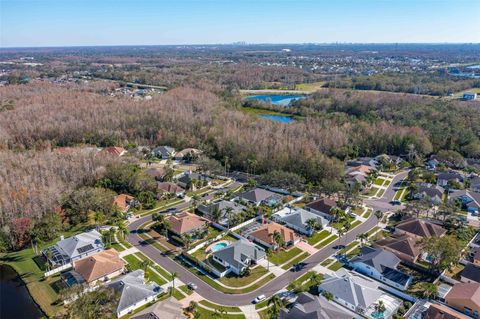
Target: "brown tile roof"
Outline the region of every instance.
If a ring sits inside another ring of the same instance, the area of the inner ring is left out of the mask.
[[[480,283],[456,283],[453,287],[448,293],[445,297],[447,303],[451,300],[468,300],[480,308]]]
[[[279,232],[282,236],[285,242],[296,241],[298,238],[294,232],[294,231],[274,222],[266,224],[260,228],[250,234],[251,236],[256,238],[271,245],[275,244],[273,239],[273,235],[275,231]]]
[[[103,155],[104,154],[113,155],[118,157],[123,155],[126,151],[123,147],[119,147],[113,146],[112,147],[108,147],[102,150]]]
[[[425,238],[444,235],[446,233],[446,229],[438,225],[425,220],[414,218],[409,218],[396,226],[396,229],[410,233]]]
[[[335,201],[328,198],[323,198],[309,203],[305,205],[306,207],[325,213],[329,213],[331,209],[337,206],[336,202]]]
[[[123,261],[120,257],[118,252],[114,249],[109,249],[98,253],[92,256],[74,262],[74,267],[75,271],[79,273],[88,283],[98,279],[100,279],[108,275],[123,269],[124,265]]]
[[[157,188],[160,193],[180,193],[184,191],[184,189],[174,183],[168,182],[160,182],[158,183],[157,184]]]
[[[134,197],[126,194],[121,194],[114,197],[114,205],[115,205],[122,211],[123,211],[127,210],[130,204],[130,202],[134,200]]]
[[[366,175],[367,174],[371,171],[372,168],[369,166],[364,165],[360,165],[360,166],[355,167],[349,171],[349,175],[350,174],[357,172],[361,173]]]
[[[174,232],[178,234],[183,234],[203,227],[208,221],[192,213],[185,212],[178,214],[168,216],[168,220],[170,223],[170,229]]]
[[[429,308],[425,313],[424,315],[424,319],[468,319],[471,317],[468,317],[453,310],[445,306],[436,304],[431,304]]]
[[[411,257],[414,259],[420,255],[421,251],[420,247],[417,244],[417,240],[409,235],[398,235],[396,236],[383,238],[375,242],[376,245],[386,248],[389,248],[390,251],[394,252],[396,251]]]

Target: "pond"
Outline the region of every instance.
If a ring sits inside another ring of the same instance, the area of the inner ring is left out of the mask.
[[[273,121],[284,123],[291,123],[296,121],[292,118],[293,117],[278,115],[272,115],[264,114],[259,116],[261,117],[261,118]]]
[[[20,318],[31,319],[44,318],[45,316],[33,300],[23,282],[12,267],[0,264],[0,293],[1,299],[0,318],[5,319],[15,319]]]
[[[247,100],[256,100],[263,103],[281,106],[285,106],[285,107],[289,106],[291,102],[298,99],[305,98],[305,96],[301,95],[255,95],[253,96],[249,96],[244,99]]]

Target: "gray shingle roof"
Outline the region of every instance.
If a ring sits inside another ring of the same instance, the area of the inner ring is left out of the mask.
[[[292,209],[290,214],[288,211],[288,207],[281,211],[287,210],[286,214],[282,216],[277,215],[277,219],[286,223],[293,225],[306,231],[308,230],[307,221],[311,219],[314,219],[324,227],[328,224],[328,220],[322,217],[311,212],[307,211],[303,209]]]
[[[353,316],[348,314],[341,309],[332,304],[327,301],[324,297],[314,296],[309,293],[301,293],[298,297],[294,305],[290,310],[282,309],[280,315],[280,319],[351,319]]]
[[[103,249],[102,236],[99,232],[95,230],[90,230],[92,231],[82,233],[59,241],[55,246],[58,252],[70,259],[81,255],[85,255],[99,249]]]
[[[465,267],[461,274],[461,276],[473,281],[478,282],[480,282],[480,266],[475,265],[471,263],[468,263]]]
[[[378,285],[371,281],[365,279],[361,277],[352,275],[350,272],[344,272],[338,276],[338,273],[333,276],[327,277],[322,284],[318,285],[321,291],[327,291],[333,295],[357,307],[366,309],[380,298],[383,293],[378,290]]]
[[[378,248],[363,247],[360,254],[353,258],[352,258],[351,262],[360,262],[368,265],[374,268],[380,272],[383,272],[384,267],[388,267],[394,269],[395,269],[400,262],[400,260],[397,256],[390,252],[382,249]]]
[[[224,200],[219,200],[221,201],[214,202],[208,205],[201,205],[198,207],[198,211],[207,216],[208,216],[214,211],[217,209],[222,212],[222,216],[221,219],[225,219],[226,209],[230,206],[233,210],[233,214],[236,214],[242,212],[246,207],[238,203]]]
[[[120,294],[120,298],[117,307],[117,312],[120,312],[141,301],[147,298],[158,295],[161,292],[162,288],[156,284],[145,284],[144,277],[144,270],[138,269],[123,276],[109,283],[108,286],[112,288]]]
[[[246,192],[239,195],[240,198],[251,202],[259,203],[273,198],[277,199],[281,198],[281,196],[277,194],[264,189],[258,188],[254,189]]]
[[[246,259],[255,260],[259,260],[265,258],[265,251],[259,248],[254,244],[246,240],[239,240],[228,246],[213,253],[217,257],[238,269],[248,266],[245,262]]]

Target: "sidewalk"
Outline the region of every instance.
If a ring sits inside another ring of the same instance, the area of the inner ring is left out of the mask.
[[[140,252],[136,247],[133,247],[129,248],[125,250],[120,252],[119,254],[120,258],[122,258],[128,255]]]
[[[255,310],[255,305],[244,305],[246,306],[241,306],[239,307],[245,315],[246,319],[260,319],[260,317],[258,314],[256,308]]]
[[[266,260],[268,259],[263,259],[257,263],[266,269],[267,269],[277,277],[278,277],[285,273],[287,271],[276,265],[270,262],[270,263]]]

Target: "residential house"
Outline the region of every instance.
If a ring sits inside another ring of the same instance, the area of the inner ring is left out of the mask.
[[[405,234],[413,237],[419,240],[423,238],[436,237],[441,237],[448,231],[441,226],[426,220],[411,217],[401,222],[395,226],[395,234]]]
[[[43,251],[44,255],[50,263],[56,266],[65,265],[81,259],[95,254],[104,250],[104,246],[102,240],[102,236],[97,230],[92,230],[64,239],[62,235],[60,242],[59,240],[55,245],[50,247]]]
[[[345,179],[348,186],[353,187],[357,184],[360,188],[362,191],[364,188],[369,186],[369,182],[368,177],[371,172],[375,170],[375,167],[368,165],[361,164],[357,166],[348,166],[345,172],[346,177]]]
[[[432,171],[436,170],[437,166],[438,168],[439,162],[439,161],[434,158],[430,159],[426,162],[426,167],[428,170],[432,170]]]
[[[283,308],[280,313],[280,319],[351,319],[352,315],[331,303],[322,296],[315,296],[306,292],[302,292],[298,297],[293,306],[288,309],[287,308]]]
[[[126,154],[127,152],[123,147],[119,147],[113,146],[111,147],[107,147],[103,149],[99,154],[112,156],[116,157],[120,157]]]
[[[311,212],[318,215],[331,221],[335,218],[334,217],[331,213],[334,208],[337,208],[337,205],[335,201],[328,198],[323,198],[316,200],[306,204],[305,208]]]
[[[437,179],[437,185],[444,187],[449,186],[449,183],[457,183],[461,184],[464,182],[464,178],[461,174],[451,171],[453,172],[446,172],[438,174]]]
[[[219,219],[217,222],[221,225],[225,226],[229,226],[229,216],[226,215],[231,209],[231,215],[235,215],[243,212],[246,207],[238,203],[230,201],[223,200],[219,200],[208,204],[203,204],[198,206],[197,210],[201,213],[208,219],[212,220],[212,213],[218,210],[221,214]]]
[[[480,177],[478,176],[476,176],[470,179],[470,190],[474,192],[480,193]]]
[[[450,194],[449,199],[450,201],[454,201],[457,200],[461,203],[463,208],[465,209],[470,213],[474,215],[478,215],[480,210],[480,193],[472,192],[468,190],[460,190]]]
[[[356,271],[370,277],[394,287],[400,290],[406,290],[412,281],[412,277],[398,270],[397,267],[401,260],[396,255],[389,251],[379,248],[363,247],[360,253],[349,261],[349,265]]]
[[[316,230],[308,225],[308,220],[315,220],[320,227],[322,228],[328,225],[329,221],[325,218],[314,213],[300,208],[294,207],[286,207],[273,215],[272,218],[279,223],[284,224],[288,227],[304,235],[311,236]]]
[[[279,248],[277,244],[274,239],[274,233],[277,232],[280,234],[286,246],[293,245],[300,241],[300,237],[297,236],[294,231],[279,224],[274,222],[264,224],[254,231],[249,234],[248,237],[258,243],[271,249],[275,250]]]
[[[381,298],[384,293],[378,289],[378,285],[371,281],[367,280],[361,276],[357,276],[347,271],[340,271],[332,275],[326,275],[326,277],[318,287],[319,293],[327,292],[331,294],[334,301],[347,308],[357,313],[364,314],[368,308],[377,302]]]
[[[182,213],[168,216],[167,219],[170,224],[169,230],[175,234],[179,236],[189,233],[191,233],[204,228],[208,225],[208,221],[197,215],[186,212]]]
[[[169,146],[160,146],[158,147],[157,147],[152,150],[152,155],[153,155],[158,158],[163,159],[169,159],[174,157],[176,153],[174,148],[173,148]]]
[[[160,198],[166,195],[173,195],[179,197],[183,197],[185,193],[185,189],[171,182],[159,182],[157,183],[157,187],[158,197]]]
[[[272,206],[276,204],[281,203],[282,199],[282,196],[276,193],[260,188],[255,188],[255,189],[242,193],[238,197],[241,201],[245,201],[249,203],[253,204],[257,206],[263,203],[267,205]]]
[[[250,266],[257,263],[266,257],[265,251],[254,244],[246,240],[240,240],[235,242],[224,248],[218,250],[212,253],[213,259],[235,274],[240,275]]]
[[[160,301],[140,312],[130,319],[187,319],[183,312],[183,306],[181,302],[177,301],[173,296],[165,300]]]
[[[204,187],[210,185],[212,180],[211,178],[203,174],[192,172],[186,172],[176,180],[177,184],[182,187],[189,190],[194,191],[198,188]]]
[[[417,239],[411,236],[407,235],[393,235],[392,237],[388,237],[381,239],[377,241],[372,245],[375,247],[380,247],[393,253],[403,261],[409,263],[415,263],[421,254],[421,250],[417,243]]]
[[[186,148],[176,153],[174,157],[175,157],[175,160],[187,162],[187,163],[190,162],[197,157],[203,153],[201,150],[193,148]]]
[[[78,260],[73,263],[73,268],[75,272],[79,274],[90,287],[95,287],[97,283],[109,281],[109,280],[122,274],[124,270],[124,262],[120,257],[118,252],[114,249],[109,249],[91,256]]]
[[[149,168],[145,170],[145,173],[150,176],[154,178],[157,181],[163,181],[164,176],[166,175],[167,171],[164,167],[160,167],[162,168]]]
[[[114,206],[118,208],[121,212],[126,212],[131,208],[136,207],[134,206],[138,205],[138,201],[132,196],[125,194],[121,194],[114,197]]]
[[[445,298],[445,303],[449,306],[467,315],[475,318],[479,318],[480,308],[480,283],[474,282],[476,283],[458,283],[454,285]]]
[[[112,288],[120,295],[116,310],[117,317],[121,317],[155,300],[158,295],[162,292],[162,288],[155,283],[146,284],[144,278],[144,270],[138,269],[127,274],[109,283],[108,287]]]
[[[417,313],[415,313],[407,319],[470,319],[470,318],[444,305],[436,303],[429,303],[428,307],[423,313],[422,311],[421,317],[417,316],[413,316]]]
[[[480,283],[480,266],[476,265],[472,263],[467,263],[462,271],[460,275],[461,277],[461,282],[468,283],[475,282]]]
[[[420,184],[417,189],[413,195],[413,198],[418,200],[422,199],[427,198],[433,203],[437,205],[440,205],[443,201],[443,197],[445,193],[445,189],[443,187],[436,185],[432,185],[427,183],[425,184]]]

